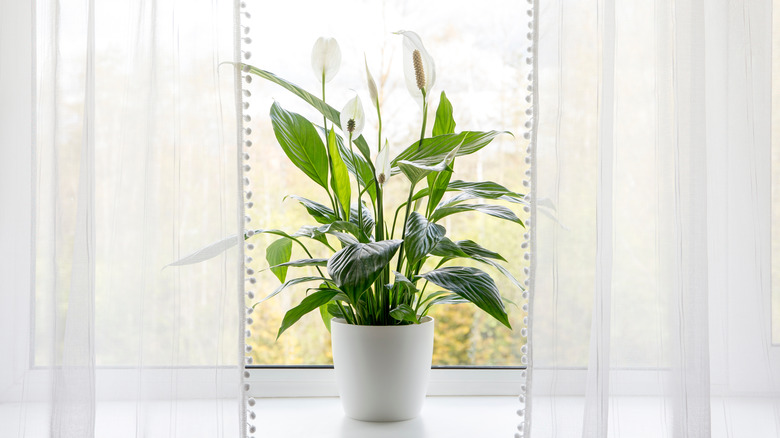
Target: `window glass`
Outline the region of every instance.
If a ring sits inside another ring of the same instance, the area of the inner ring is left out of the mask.
[[[436,65],[436,81],[428,115],[429,136],[442,89],[453,104],[456,130],[507,130],[515,135],[502,135],[479,153],[457,159],[454,178],[466,181],[493,181],[525,194],[522,182],[527,166],[525,162],[528,141],[524,139],[530,67],[524,60],[529,46],[526,5],[514,1],[492,0],[485,2],[417,1],[385,2],[355,1],[320,2],[298,0],[263,4],[263,10],[251,11],[247,36],[253,41],[243,49],[251,52],[249,63],[274,73],[319,96],[320,88],[309,65],[312,45],[320,35],[337,38],[342,52],[342,65],[335,79],[327,84],[327,102],[338,110],[358,91],[367,114],[365,136],[376,155],[377,118],[371,108],[365,77],[364,56],[379,87],[382,101],[383,137],[388,138],[393,157],[418,139],[422,112],[406,89],[401,61],[402,39],[392,31],[413,30],[421,36]],[[324,192],[291,164],[275,140],[268,113],[273,101],[320,124],[322,117],[284,89],[256,77],[244,87],[251,93],[245,113],[252,120],[245,125],[253,129],[249,139],[253,142],[247,161],[252,170],[247,173],[252,199],[250,228],[281,229],[291,233],[312,222],[303,208],[285,195],[298,195],[328,204]],[[434,365],[519,366],[524,342],[524,301],[521,290],[492,268],[480,266],[494,277],[502,294],[516,304],[507,306],[513,331],[507,329],[473,305],[440,306],[430,313],[437,320]],[[249,341],[255,365],[331,364],[330,340],[317,311],[309,314],[275,341],[283,314],[303,299],[305,286],[286,291],[255,308]],[[470,239],[503,255],[509,262],[506,266],[521,283],[526,278],[522,227],[478,213],[451,216],[441,221],[452,240]],[[254,237],[255,249],[247,251],[253,273],[246,286],[259,298],[265,296],[280,284],[268,270],[264,249],[275,237]],[[385,215],[389,217],[406,197],[408,182],[401,174],[387,182]],[[320,245],[308,245],[317,251],[314,256],[327,257],[331,254]],[[518,204],[508,204],[524,221],[528,215]],[[293,248],[292,260],[306,256],[299,248]],[[315,275],[316,270],[297,269],[294,274]]]

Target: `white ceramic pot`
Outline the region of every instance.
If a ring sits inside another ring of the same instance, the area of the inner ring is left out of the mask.
[[[332,350],[338,388],[343,408],[347,416],[361,421],[400,421],[415,418],[421,410],[427,390],[432,360],[434,332],[434,319],[426,316],[422,323],[402,326],[363,326],[347,324],[343,319],[335,318],[331,321]]]

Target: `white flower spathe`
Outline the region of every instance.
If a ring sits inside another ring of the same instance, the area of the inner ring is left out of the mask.
[[[370,72],[367,61],[364,54],[364,58],[366,73],[367,81],[369,92],[370,97],[375,107],[379,110],[379,104],[378,89],[373,77]]]
[[[347,102],[340,113],[340,123],[343,135],[347,138],[351,137],[353,141],[362,134],[365,124],[365,116],[361,100],[357,94],[356,94],[354,98]]]
[[[384,147],[382,147],[377,156],[375,165],[377,182],[382,186],[388,181],[391,176],[391,164],[389,150],[389,142],[386,140]]]
[[[339,71],[341,63],[341,51],[338,43],[334,38],[326,37],[320,37],[314,44],[311,55],[311,65],[316,78],[321,83],[324,81],[326,83],[332,80]]]
[[[403,36],[403,60],[405,81],[410,94],[421,103],[424,89],[426,97],[430,95],[430,90],[434,86],[436,77],[434,60],[426,50],[419,35],[411,31],[399,31],[395,33]]]

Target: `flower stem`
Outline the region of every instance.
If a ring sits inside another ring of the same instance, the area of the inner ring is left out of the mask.
[[[410,209],[412,201],[412,197],[414,192],[415,185],[413,182],[410,187],[408,198],[407,200],[405,213],[402,232],[402,242],[399,249],[399,255],[397,267],[396,271],[401,272],[403,261],[404,244],[403,239],[405,238],[406,228],[407,223],[410,213]]]
[[[424,89],[421,89],[423,100],[423,113],[422,124],[419,142],[418,143],[418,150],[421,148],[425,132],[427,120],[428,103],[425,91]]]
[[[363,211],[362,204],[362,195],[360,182],[359,178],[356,178],[358,189],[358,202],[357,206],[358,218],[358,232],[359,236],[364,235],[363,230],[362,209]],[[350,150],[354,156],[355,155],[352,143],[352,134],[350,131],[349,136],[349,140]]]
[[[325,145],[326,155],[328,160],[328,164],[329,172],[332,176],[333,170],[332,162],[329,149],[328,140],[327,118],[323,115],[323,124],[325,140]],[[335,194],[331,196],[330,190],[327,189],[329,198],[331,202],[334,213],[336,215],[337,219],[341,219],[341,216],[339,208],[335,198]],[[322,101],[325,102],[325,73],[323,70],[322,79]]]

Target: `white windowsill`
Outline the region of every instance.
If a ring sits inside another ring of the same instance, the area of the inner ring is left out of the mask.
[[[462,396],[458,397],[428,397],[419,418],[409,421],[386,423],[375,423],[353,420],[345,416],[338,397],[286,398],[258,398],[253,409],[257,416],[253,423],[257,429],[255,435],[279,438],[473,438],[513,437],[521,418],[516,413],[519,406],[517,397],[501,396]]]
[[[517,396],[522,392],[521,387],[524,380],[521,369],[432,369],[427,392],[428,396]],[[244,380],[251,386],[249,397],[336,397],[338,393],[334,369],[256,368],[249,370],[249,377]]]

